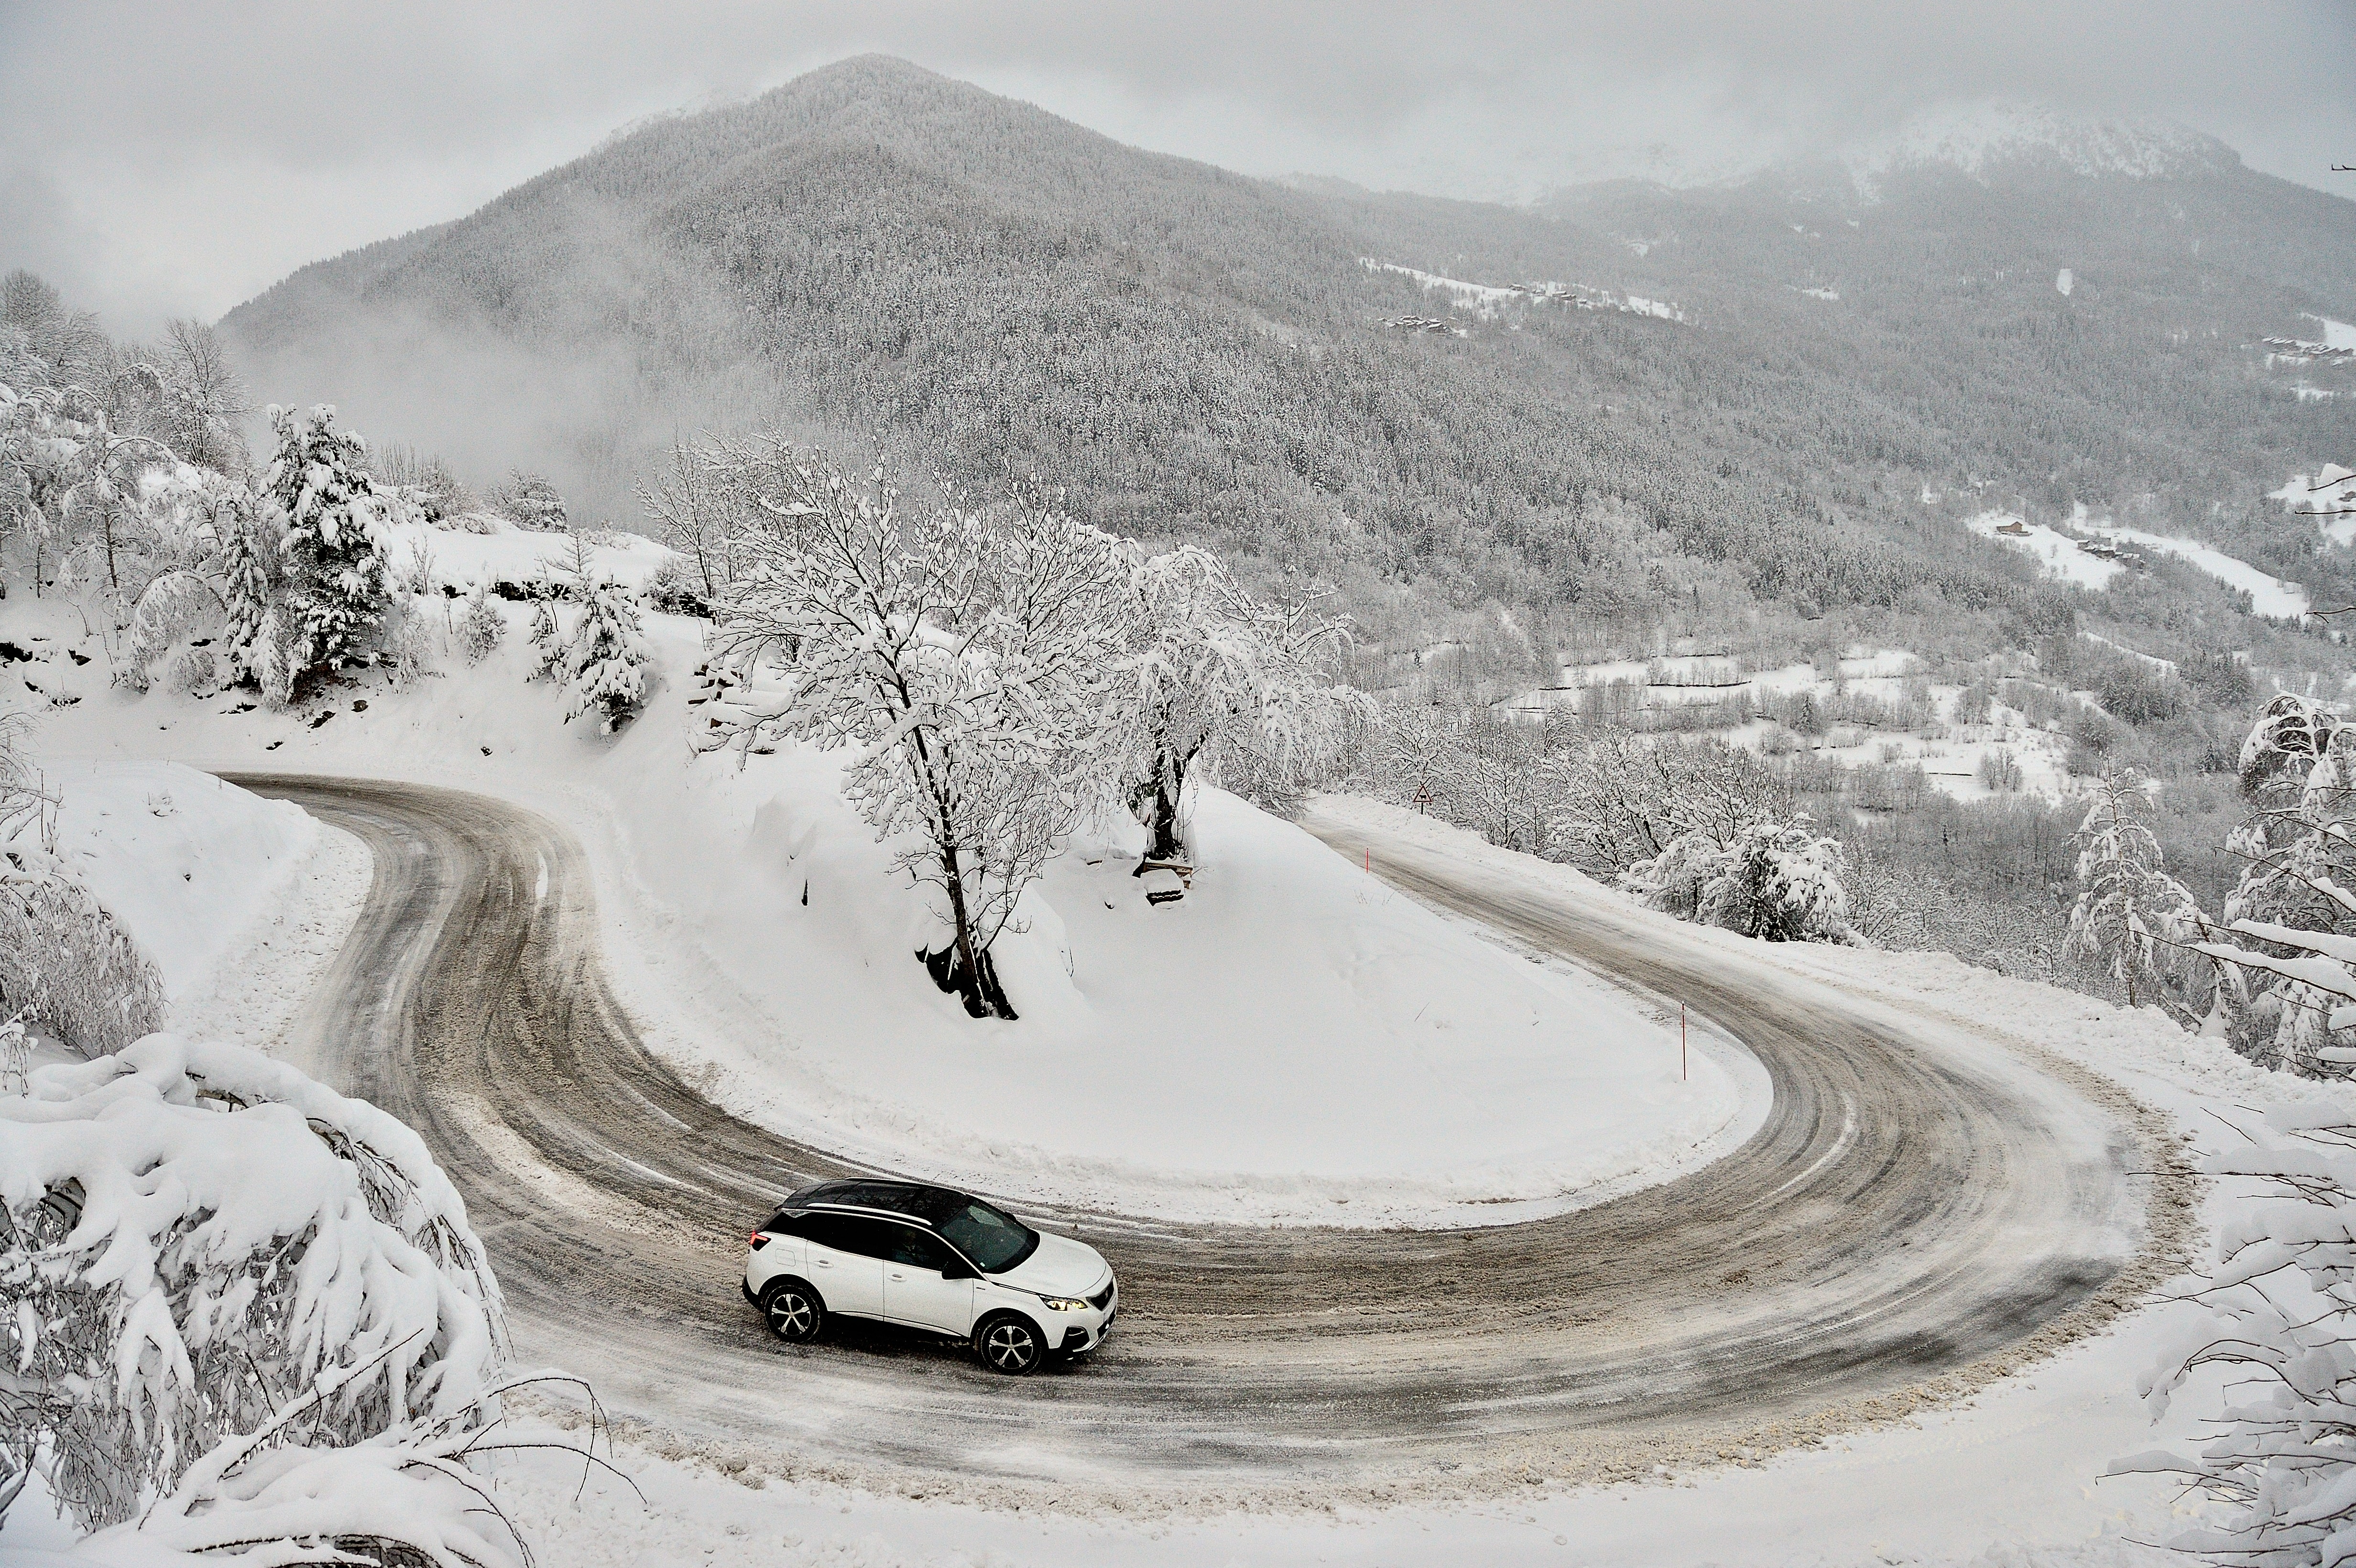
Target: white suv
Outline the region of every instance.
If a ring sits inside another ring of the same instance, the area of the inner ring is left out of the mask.
[[[818,1339],[830,1314],[874,1319],[968,1340],[985,1365],[1004,1374],[1027,1374],[1047,1360],[1095,1350],[1118,1313],[1118,1292],[1110,1266],[1096,1250],[1072,1239],[1035,1232],[988,1202],[949,1189],[905,1182],[863,1179],[824,1182],[797,1190],[751,1238],[744,1289],[780,1339],[799,1343]]]

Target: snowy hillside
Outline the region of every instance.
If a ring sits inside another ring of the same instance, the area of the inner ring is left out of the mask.
[[[2082,176],[2114,176],[2148,179],[2226,172],[2240,166],[2240,157],[2217,139],[2167,122],[2112,120],[2068,113],[2040,105],[2000,101],[1950,102],[1918,112],[1892,135],[1847,150],[1842,158],[1861,193],[1870,195],[1894,171],[1944,166],[1977,178],[2006,164],[2045,164]]]

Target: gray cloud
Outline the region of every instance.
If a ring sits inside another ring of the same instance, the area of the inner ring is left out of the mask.
[[[1889,131],[1909,110],[1944,101],[2005,97],[2093,113],[2169,117],[2225,138],[2260,169],[2356,195],[2327,165],[2356,160],[2356,104],[2332,83],[2356,42],[2356,6],[2344,0],[2091,0],[1891,5],[1885,0],[1656,0],[1650,5],[1275,5],[1228,0],[1183,6],[1049,3],[992,6],[901,0],[858,5],[697,0],[660,6],[591,2],[538,12],[438,0],[371,9],[266,1],[220,6],[0,3],[0,265],[35,265],[126,331],[145,331],[169,314],[215,315],[306,261],[467,210],[504,187],[592,146],[616,124],[678,106],[741,96],[848,53],[877,48],[1033,101],[1124,140],[1263,174],[1312,169],[1381,186],[1497,198],[1610,173],[1708,174]]]

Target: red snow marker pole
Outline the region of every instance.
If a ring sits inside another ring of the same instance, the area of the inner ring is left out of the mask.
[[[1371,850],[1369,847],[1365,852],[1365,869],[1370,873],[1371,869]]]

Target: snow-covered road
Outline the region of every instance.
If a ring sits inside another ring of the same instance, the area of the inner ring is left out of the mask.
[[[799,1350],[776,1346],[737,1294],[744,1228],[784,1189],[843,1162],[726,1115],[649,1053],[603,978],[589,871],[568,833],[516,805],[445,789],[343,780],[239,778],[361,837],[379,868],[366,909],[287,1051],[302,1066],[417,1125],[462,1189],[507,1291],[521,1360],[583,1371],[619,1412],[829,1473],[960,1473],[970,1498],[1054,1480],[1066,1501],[1182,1485],[1189,1495],[1405,1498],[1558,1477],[1596,1478],[1757,1451],[1954,1394],[2096,1326],[2168,1272],[2169,1188],[2136,1174],[2167,1168],[2158,1121],[2094,1076],[1925,1028],[1870,1000],[1608,899],[1537,885],[1332,819],[1309,825],[1419,897],[1692,1007],[1740,1038],[1772,1075],[1775,1104],[1760,1132],[1732,1155],[1679,1180],[1549,1220],[1462,1232],[1382,1232],[1182,1225],[1024,1208],[1051,1227],[1076,1230],[1110,1256],[1125,1282],[1122,1325],[1090,1364],[1016,1384],[951,1351],[879,1330]]]

